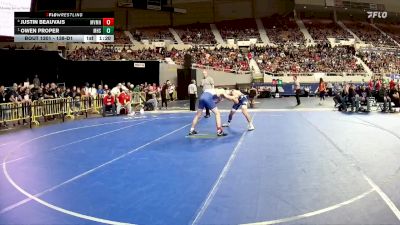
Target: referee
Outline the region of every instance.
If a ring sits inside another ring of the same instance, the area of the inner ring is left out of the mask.
[[[300,100],[301,88],[299,80],[298,82],[298,78],[297,76],[293,76],[294,84],[294,90],[296,97],[297,105],[295,106],[299,106],[301,104]]]
[[[196,110],[195,108],[195,104],[197,96],[197,92],[196,81],[194,80],[192,80],[188,87],[188,90],[190,102],[190,111],[194,111]]]
[[[204,79],[203,77],[202,81],[201,86],[203,89],[203,93],[205,90],[214,89],[214,81],[212,77],[208,76],[208,74],[206,70],[203,70]],[[209,118],[210,117],[210,113],[209,109],[206,108],[206,113],[205,118]]]

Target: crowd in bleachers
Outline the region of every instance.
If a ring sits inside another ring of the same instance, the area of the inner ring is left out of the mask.
[[[168,40],[173,41],[174,39],[173,35],[172,34],[168,29],[168,28],[163,27],[161,28],[154,28],[142,29],[138,29],[131,31],[132,34],[135,40],[136,39],[138,41],[147,40],[151,41]]]
[[[366,50],[361,50],[357,53],[358,55],[367,65],[374,73],[399,73],[400,69],[400,51],[396,50],[391,51],[387,50],[382,51],[378,50],[372,50],[364,49]]]
[[[117,44],[131,44],[130,38],[128,36],[127,37],[123,31],[116,30],[114,33],[114,43]]]
[[[249,57],[254,57],[262,71],[273,73],[291,72],[296,73],[321,72],[339,72],[354,73],[365,72],[363,68],[354,57],[354,50],[349,47],[338,47],[332,48],[326,44],[328,36],[343,39],[353,37],[350,33],[331,20],[304,20],[305,25],[312,36],[319,44],[314,47],[304,47],[304,37],[293,17],[274,16],[262,19],[265,28],[270,41],[278,45],[275,47],[250,47],[252,53]],[[164,60],[169,57],[177,64],[183,64],[183,58],[186,53],[192,55],[193,63],[203,67],[211,67],[217,70],[226,71],[250,71],[247,50],[243,51],[238,49],[218,48],[212,50],[196,47],[186,50],[179,50],[173,49],[168,51],[164,48],[133,50],[131,45],[117,48],[112,46],[105,45],[101,48],[80,48],[67,50],[67,59],[76,61],[95,60]],[[359,51],[358,56],[376,73],[398,72],[400,68],[398,52],[386,51]],[[259,37],[258,29],[254,19],[243,19],[216,23],[223,38],[247,39],[251,37]],[[187,26],[178,26],[174,28],[185,43],[200,44],[215,44],[214,36],[208,24],[198,24]],[[396,45],[393,41],[369,24],[358,22],[344,22],[361,40],[379,46]],[[142,29],[131,32],[133,37],[138,40],[147,39],[153,40],[160,39],[173,39],[172,33],[165,27],[160,28]],[[390,24],[377,24],[379,28],[386,31],[395,38],[399,38],[398,32],[400,27]],[[123,31],[115,30],[116,44],[132,44],[129,37]],[[32,49],[41,49],[41,45],[37,45],[39,46]]]
[[[186,26],[182,26],[174,28],[184,43],[201,44],[216,44],[216,41],[214,35],[211,31],[209,24],[194,24]]]
[[[170,51],[161,48],[159,49],[154,49],[132,50],[130,47],[119,50],[115,47],[93,48],[79,48],[74,50],[68,51],[67,59],[77,61],[100,60],[165,60],[166,57],[170,57],[177,65],[183,65],[184,61],[184,54],[191,54],[193,63],[201,67],[212,67],[216,70],[231,72],[249,71],[249,65],[246,58],[246,54],[237,49],[223,48],[211,50],[204,48],[196,48],[196,47],[186,50],[179,50],[173,49]]]
[[[378,46],[397,46],[392,40],[391,38],[383,34],[378,30],[373,27],[369,24],[368,23],[354,22],[344,22],[345,26],[351,30],[362,41],[368,44],[372,44],[377,47]]]
[[[194,47],[186,50],[180,50],[172,49],[170,52],[162,48],[152,49],[132,50],[130,46],[121,49],[114,47],[92,48],[80,48],[68,51],[67,59],[79,61],[92,60],[164,60],[168,57],[172,59],[177,65],[184,65],[184,54],[191,54],[193,63],[205,67],[211,67],[216,70],[227,71],[250,71],[248,60],[253,56],[261,70],[272,73],[290,72],[295,73],[322,72],[333,72],[360,73],[365,72],[361,64],[358,64],[355,55],[355,50],[351,47],[342,47],[338,46],[333,48],[327,43],[323,43],[314,47],[310,47],[289,45],[281,45],[277,47],[254,47],[250,48],[251,56],[239,49],[223,48],[216,48],[212,50],[207,48]],[[374,73],[379,73],[398,72],[400,69],[400,51],[363,51],[361,50],[356,53]]]
[[[258,29],[256,23],[254,19],[243,19],[239,20],[231,21],[226,21],[220,22],[216,24],[223,39],[247,40],[250,38],[256,38],[260,41],[260,37]]]
[[[396,24],[376,24],[376,26],[389,35],[396,41],[399,43],[400,43],[400,26]]]
[[[314,47],[306,47],[304,46],[296,47],[292,45],[285,45],[277,47],[259,47],[253,49],[255,59],[259,64],[260,69],[272,73],[277,73],[288,72],[297,73],[320,72],[344,72],[351,73],[364,72],[362,65],[356,64],[357,61],[354,57],[354,49],[347,47],[338,47],[332,48],[327,44],[320,44]]]
[[[261,19],[262,21],[268,37],[272,43],[278,44],[289,43],[287,42],[296,43],[302,43],[305,41],[304,37],[294,19],[295,18],[283,17],[279,16],[275,16]]]
[[[179,51],[173,50],[171,53],[171,58],[178,64],[183,64],[184,55],[189,53],[192,57],[193,64],[197,64],[198,67],[211,67],[215,70],[237,73],[241,71],[249,71],[249,66],[246,54],[239,49],[223,48],[216,48],[212,50],[205,48],[195,48],[197,47],[186,50]]]
[[[68,51],[67,59],[77,61],[103,60],[105,61],[108,60],[163,60],[167,57],[169,57],[169,52],[165,51],[162,49],[152,49],[132,50],[130,46],[128,47],[124,47],[121,49],[117,48],[114,46],[106,46],[102,48],[89,48],[91,47],[83,48],[79,48],[72,50]]]
[[[325,21],[309,20],[307,21],[303,21],[307,29],[312,37],[315,41],[326,41],[328,37],[329,38],[345,39],[352,38],[352,35],[345,30],[333,21]]]

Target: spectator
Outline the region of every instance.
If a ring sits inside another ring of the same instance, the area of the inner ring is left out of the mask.
[[[388,105],[389,107],[389,112],[393,112],[393,111],[391,103],[391,99],[389,91],[386,83],[383,83],[383,84],[379,91],[379,95],[378,102],[384,102],[384,103],[383,107],[382,112],[387,112],[388,110]]]
[[[114,97],[118,97],[119,96],[121,92],[122,85],[120,82],[118,85],[113,88],[112,88],[111,92]]]
[[[103,101],[103,116],[105,116],[107,111],[109,112],[110,111],[114,114],[112,115],[116,115],[115,103],[115,99],[111,92],[112,91],[108,91],[106,96],[104,96]]]
[[[32,100],[35,101],[42,100],[44,98],[43,91],[41,87],[34,87],[32,90]]]
[[[95,83],[94,82],[90,88],[88,88],[88,96],[94,97],[93,98],[97,96],[97,91]]]
[[[168,79],[166,83],[164,83],[163,87],[162,85],[161,96],[161,105],[160,110],[164,105],[165,103],[166,110],[168,106],[167,103],[167,91],[169,87],[169,83]]]
[[[8,108],[4,105],[1,104],[6,103],[8,102],[7,97],[7,93],[5,92],[5,88],[2,84],[0,87],[0,117],[2,120],[6,119],[7,115],[6,108]],[[1,126],[7,127],[7,123],[5,121]]]
[[[6,103],[6,94],[4,85],[1,85],[0,88],[0,104],[5,103]]]
[[[103,85],[99,85],[97,91],[97,95],[101,95],[105,94],[105,92],[102,86]]]
[[[169,97],[170,97],[170,101],[174,101],[174,99],[175,85],[172,83],[171,83],[168,89]]]
[[[391,97],[393,103],[394,101],[395,107],[400,107],[400,83],[395,86],[395,87],[391,92]]]
[[[121,109],[123,109],[125,110],[125,114],[129,114],[131,111],[131,101],[130,97],[126,92],[126,91],[121,88],[120,93],[118,97],[117,110],[117,114],[119,114],[121,113]]]
[[[146,110],[148,111],[152,111],[157,109],[158,105],[158,104],[155,92],[154,91],[151,95],[150,100],[149,98],[146,102]]]
[[[37,74],[36,74],[34,79],[33,80],[33,84],[35,87],[39,87],[40,85],[40,81]]]
[[[58,97],[57,92],[56,85],[53,83],[52,82],[50,86],[46,85],[47,89],[46,87],[44,94],[44,99],[53,99]]]
[[[66,90],[64,96],[67,98],[72,98],[73,96],[73,94],[70,88],[66,88]]]
[[[9,91],[8,96],[5,98],[8,99],[8,102],[17,103],[21,101],[21,98],[17,91],[18,89],[18,85],[15,83],[14,83],[11,91]]]

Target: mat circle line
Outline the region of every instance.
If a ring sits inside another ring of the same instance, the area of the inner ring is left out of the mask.
[[[6,160],[12,151],[6,154],[6,156],[3,160],[3,173],[8,181],[14,188],[27,197],[53,210],[72,216],[83,219],[106,224],[119,225],[137,225],[137,224],[115,221],[87,215],[76,212],[69,210],[63,208],[49,203],[41,199],[36,197],[30,193],[26,191],[16,183],[8,173]],[[316,210],[300,215],[267,221],[260,222],[246,223],[247,225],[254,224],[276,224],[284,222],[288,220],[293,221],[305,218],[306,215],[314,216],[328,212],[362,199],[368,195],[368,194],[373,192],[373,190],[369,190],[365,192],[356,196],[345,201],[322,209]],[[28,140],[20,144],[16,149],[21,147],[26,144],[36,140],[57,134],[73,130],[77,130],[91,127],[96,126],[102,126],[111,124],[115,124],[115,121],[110,123],[106,123],[95,125],[89,125],[51,132],[47,134],[34,138]],[[167,118],[156,118],[155,120],[169,119],[173,117],[169,117]],[[176,118],[182,118],[181,116]]]

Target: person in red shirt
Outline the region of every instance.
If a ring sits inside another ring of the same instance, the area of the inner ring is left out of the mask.
[[[396,85],[395,81],[392,79],[391,80],[389,83],[390,90],[394,90],[394,89]]]
[[[125,113],[128,114],[131,112],[131,98],[129,94],[124,90],[122,90],[120,95],[118,97],[117,109],[117,113],[120,114],[121,109],[124,108],[126,110]]]
[[[370,91],[372,92],[374,85],[374,83],[372,79],[371,78],[368,84]]]
[[[103,116],[105,116],[106,112],[110,112],[110,111],[114,114],[112,115],[116,115],[115,102],[114,95],[113,97],[110,90],[109,92],[108,90],[107,95],[104,96],[103,101]]]
[[[379,92],[382,85],[382,83],[381,79],[380,79],[376,81],[375,85],[375,89],[378,93]]]

